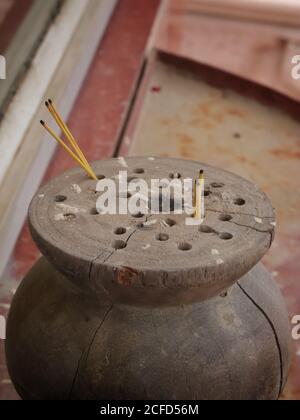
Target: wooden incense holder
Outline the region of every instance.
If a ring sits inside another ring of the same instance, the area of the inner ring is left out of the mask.
[[[113,159],[94,163],[93,168],[99,179],[104,177],[115,179],[121,169],[128,171],[129,179],[194,178],[203,167],[206,181],[205,204],[206,213],[204,225],[187,227],[184,214],[99,215],[96,210],[96,181],[89,180],[81,169],[72,170],[52,180],[37,193],[30,206],[29,222],[32,235],[43,255],[24,280],[15,295],[8,318],[6,348],[8,368],[14,385],[23,399],[278,399],[286,382],[289,365],[289,326],[287,313],[279,289],[260,261],[270,247],[274,237],[275,221],[273,209],[265,194],[257,186],[229,172],[195,162],[174,159],[144,158]]]

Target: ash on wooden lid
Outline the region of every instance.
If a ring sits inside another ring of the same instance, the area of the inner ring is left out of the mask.
[[[170,303],[179,298],[184,302],[206,299],[229,287],[256,264],[268,250],[273,240],[275,224],[273,209],[267,197],[257,186],[242,178],[226,171],[197,162],[176,159],[143,157],[139,158],[113,159],[95,162],[92,166],[99,179],[108,178],[115,179],[120,171],[128,171],[128,179],[139,178],[146,180],[149,184],[151,179],[180,178],[196,178],[200,168],[204,169],[206,190],[205,203],[205,222],[199,226],[189,226],[185,224],[186,215],[165,214],[103,215],[96,213],[96,202],[99,195],[96,190],[96,181],[88,179],[81,169],[74,169],[56,178],[41,188],[32,201],[29,212],[29,221],[32,234],[42,253],[62,272],[84,289],[96,291],[105,289],[113,298],[140,303],[160,301]]]

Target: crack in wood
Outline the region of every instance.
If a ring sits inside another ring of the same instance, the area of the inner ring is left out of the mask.
[[[237,215],[244,216],[255,217],[265,219],[270,219],[274,220],[275,218],[275,216],[264,216],[257,214],[244,213],[240,212],[227,211],[226,209],[222,210],[213,209],[209,208],[207,208],[204,210],[216,213],[224,214]]]
[[[236,282],[238,286],[245,295],[263,315],[269,324],[271,328],[274,335],[275,340],[279,356],[280,370],[280,383],[279,387],[278,398],[279,398],[282,392],[283,388],[283,361],[282,352],[279,340],[279,338],[274,325],[271,319],[270,318],[261,306],[251,297],[249,293],[247,293],[245,289],[241,286],[239,282]]]
[[[86,365],[93,344],[96,338],[96,337],[104,323],[112,309],[113,309],[114,304],[112,303],[107,310],[104,315],[104,316],[99,325],[96,329],[89,344],[86,351],[84,349],[78,361],[77,368],[75,372],[71,387],[69,394],[69,400],[71,399],[73,391],[77,381],[81,364],[84,358],[85,353],[86,355],[85,359],[85,363]]]

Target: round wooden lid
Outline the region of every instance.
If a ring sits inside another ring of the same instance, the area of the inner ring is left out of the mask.
[[[180,179],[195,178],[201,168],[205,170],[205,220],[201,226],[186,225],[187,214],[146,214],[146,210],[140,214],[104,215],[96,212],[96,202],[100,194],[96,190],[97,182],[89,179],[81,169],[73,169],[54,179],[40,189],[32,201],[29,212],[29,222],[33,237],[41,251],[58,269],[83,288],[95,291],[105,289],[113,298],[145,304],[158,302],[173,303],[180,299],[184,302],[206,299],[229,287],[256,264],[268,250],[274,237],[275,221],[273,209],[266,195],[254,184],[229,172],[197,162],[178,159],[143,157],[130,157],[95,162],[92,166],[99,179],[118,179],[119,171],[127,171],[129,183],[139,178],[150,184],[151,179]]]

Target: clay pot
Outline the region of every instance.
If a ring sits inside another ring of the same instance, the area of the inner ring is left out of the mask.
[[[14,298],[8,318],[6,348],[8,369],[14,384],[21,397],[27,399],[278,399],[286,382],[289,363],[289,325],[285,306],[277,286],[259,261],[272,244],[275,222],[272,206],[266,197],[256,186],[230,173],[194,162],[169,159],[130,158],[125,161],[130,176],[137,176],[145,179],[169,177],[174,170],[184,178],[193,177],[200,167],[205,169],[207,190],[205,226],[185,226],[185,215],[103,215],[95,214],[96,183],[87,179],[80,169],[71,171],[53,180],[41,189],[32,201],[29,213],[29,221],[32,235],[44,255],[23,281]],[[112,179],[125,163],[117,159],[94,163],[95,172]]]

